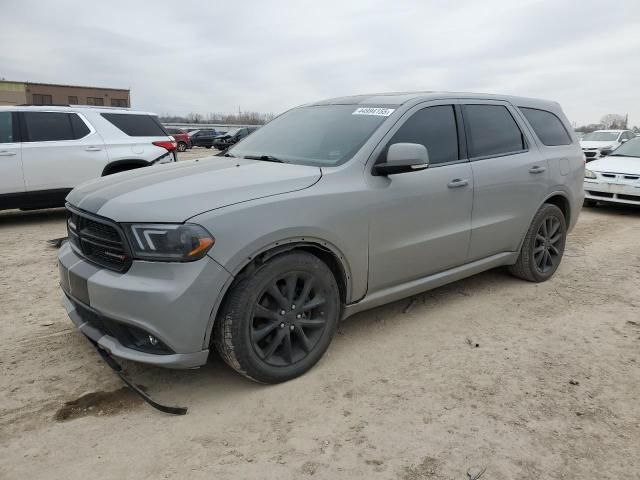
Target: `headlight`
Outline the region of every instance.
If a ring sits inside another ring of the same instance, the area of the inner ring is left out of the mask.
[[[595,179],[597,178],[594,172],[586,168],[584,174],[585,178]]]
[[[142,260],[149,260],[183,262],[194,261],[204,257],[216,241],[203,227],[193,224],[146,224],[125,224],[124,226],[134,258]]]

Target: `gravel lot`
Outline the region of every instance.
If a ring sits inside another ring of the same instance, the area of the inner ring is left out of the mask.
[[[280,479],[306,478],[467,479],[467,470],[487,468],[482,479],[640,479],[640,210],[603,206],[585,211],[569,239],[563,264],[552,281],[536,285],[517,280],[497,269],[416,297],[362,313],[344,323],[323,361],[303,377],[279,386],[261,386],[247,381],[226,367],[214,354],[208,366],[194,371],[171,371],[126,363],[126,368],[158,401],[190,407],[187,416],[173,417],[155,411],[129,393],[84,338],[73,329],[61,305],[55,250],[44,241],[65,235],[64,210],[0,213],[0,479],[172,478],[215,479],[249,478]],[[216,153],[212,150],[198,149],[180,155],[182,159]]]

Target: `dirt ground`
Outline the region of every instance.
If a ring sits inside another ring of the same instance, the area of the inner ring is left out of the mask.
[[[172,371],[126,363],[129,374],[160,402],[190,407],[187,416],[175,417],[157,412],[132,395],[70,323],[61,305],[55,250],[45,240],[65,235],[64,210],[0,212],[0,479],[185,479],[454,479],[465,480],[486,468],[483,479],[640,479],[640,209],[601,206],[584,211],[570,238],[562,265],[553,280],[538,285],[516,280],[501,270],[487,272],[416,297],[365,312],[344,323],[323,361],[301,378],[276,386],[260,386],[240,377],[213,355],[207,367],[190,371]]]

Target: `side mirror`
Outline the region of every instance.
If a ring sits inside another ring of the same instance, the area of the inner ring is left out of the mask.
[[[427,168],[429,164],[429,157],[427,149],[424,145],[412,143],[397,143],[390,146],[387,153],[386,162],[374,165],[373,174],[379,176],[384,176],[421,170]]]
[[[622,139],[621,138],[621,143],[624,143],[628,141],[628,139],[626,138]]]
[[[610,149],[606,149],[604,150],[600,150],[601,157],[602,156],[606,156],[612,153],[612,150]]]

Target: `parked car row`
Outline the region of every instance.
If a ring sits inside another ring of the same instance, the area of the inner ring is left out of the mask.
[[[248,127],[234,128],[228,131],[220,131],[213,129],[200,129],[189,132],[190,139],[193,146],[199,146],[207,148],[211,148],[213,147],[219,150],[224,150],[235,144],[252,133],[260,127]]]
[[[583,136],[580,140],[580,144],[587,162],[593,161],[606,155],[622,144],[636,137],[635,132],[628,130],[597,130]]]

